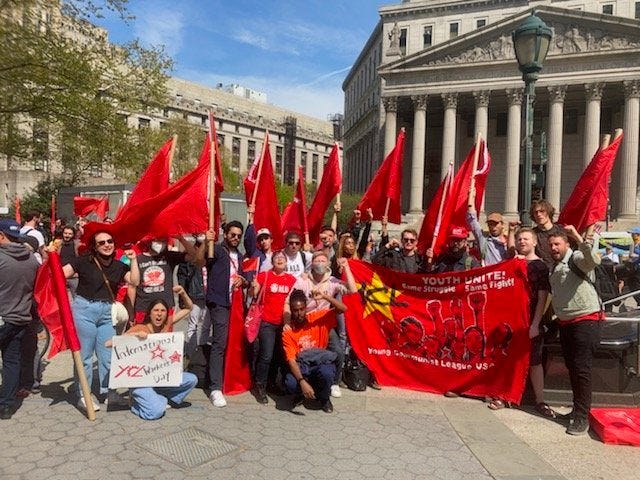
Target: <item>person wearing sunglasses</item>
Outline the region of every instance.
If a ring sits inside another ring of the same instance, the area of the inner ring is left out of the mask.
[[[301,277],[302,274],[311,268],[312,255],[310,252],[302,250],[302,237],[297,232],[288,232],[285,238],[285,245],[284,252],[287,257],[287,261],[286,272],[292,275],[297,279]]]
[[[87,383],[92,386],[93,370],[93,354],[97,357],[98,364],[99,390],[100,398],[112,402],[119,403],[120,399],[115,391],[109,391],[108,386],[111,352],[104,344],[116,334],[112,319],[112,308],[119,286],[124,282],[135,288],[140,282],[140,274],[135,252],[129,249],[124,252],[131,265],[127,265],[115,258],[115,238],[107,231],[99,231],[90,237],[88,254],[74,258],[62,268],[66,278],[71,278],[74,274],[78,274],[78,285],[75,298],[71,306],[79,339],[81,344],[81,353]],[[80,391],[77,377],[76,382],[79,408],[86,410],[86,405]],[[94,410],[100,409],[99,403],[94,399]]]
[[[406,273],[423,273],[426,269],[424,259],[417,251],[417,241],[418,235],[415,229],[406,229],[401,232],[400,239],[393,238],[379,248],[378,252],[373,257],[372,262],[393,270]]]
[[[224,407],[227,403],[222,391],[223,381],[223,365],[228,336],[231,301],[233,291],[248,285],[242,267],[242,256],[238,248],[242,239],[244,227],[239,221],[232,221],[225,224],[223,228],[223,241],[214,245],[214,257],[205,259],[208,243],[215,240],[215,233],[212,228],[206,232],[206,241],[197,250],[195,265],[207,267],[207,286],[206,301],[213,329],[212,334],[212,343],[209,357],[210,391],[210,401],[216,407]]]

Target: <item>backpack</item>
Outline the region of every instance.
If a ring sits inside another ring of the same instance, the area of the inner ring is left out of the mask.
[[[361,360],[356,355],[352,348],[345,359],[343,374],[343,380],[349,389],[355,391],[365,391],[370,381],[370,372]]]
[[[594,288],[599,298],[601,308],[603,303],[620,296],[615,279],[609,272],[610,269],[606,269],[606,263],[597,265],[594,267],[595,281],[594,281],[576,265],[572,257],[570,257],[568,261],[568,265],[570,269],[575,275],[591,284]]]

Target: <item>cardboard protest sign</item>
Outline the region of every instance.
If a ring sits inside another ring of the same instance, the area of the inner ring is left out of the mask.
[[[158,387],[177,386],[181,384],[183,369],[183,356],[184,336],[183,332],[174,332],[170,333],[149,334],[147,339],[143,340],[133,335],[114,336],[112,350],[109,388],[138,387]]]

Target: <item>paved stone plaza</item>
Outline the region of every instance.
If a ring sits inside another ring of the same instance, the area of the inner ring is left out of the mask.
[[[572,438],[566,435],[562,426],[520,410],[490,411],[483,402],[466,399],[449,399],[439,396],[389,388],[361,393],[345,392],[343,398],[334,400],[335,414],[329,414],[299,406],[290,412],[288,400],[283,398],[266,406],[258,405],[249,394],[228,398],[230,404],[224,409],[213,409],[203,391],[195,390],[189,398],[193,405],[185,409],[170,409],[160,421],[141,421],[126,410],[97,412],[97,420],[91,423],[71,403],[67,390],[71,382],[71,356],[66,352],[57,356],[46,370],[42,394],[28,398],[11,420],[0,422],[4,447],[0,451],[0,480],[115,479],[143,478],[166,479],[276,479],[293,478],[316,479],[573,479],[635,479],[640,468],[640,449],[604,445],[593,437]]]

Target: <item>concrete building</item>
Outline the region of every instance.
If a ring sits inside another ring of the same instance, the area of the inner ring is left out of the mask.
[[[208,111],[213,110],[220,143],[231,152],[231,168],[244,175],[261,151],[266,132],[269,132],[270,151],[276,176],[286,183],[292,184],[297,181],[299,164],[304,167],[305,179],[309,182],[318,182],[322,177],[323,167],[338,136],[334,130],[334,122],[314,118],[267,103],[266,94],[236,84],[225,86],[221,84],[214,88],[177,78],[169,78],[167,85],[169,100],[165,108],[147,113],[126,113],[129,126],[136,128],[158,128],[171,117],[181,117],[207,131],[208,127]],[[32,159],[24,161],[9,161],[0,154],[0,207],[8,207],[16,196],[22,196],[43,180],[61,173],[61,167],[56,163],[54,151],[36,152]],[[50,28],[62,32],[75,42],[97,41],[108,42],[108,34],[106,30],[84,21],[77,21],[61,14],[59,2],[42,1],[36,21],[44,33]],[[99,165],[90,172],[87,183],[93,185],[115,184],[121,181],[111,169],[104,169]],[[36,139],[39,134],[34,128],[34,141],[44,145],[50,145],[49,137]],[[20,11],[15,9],[16,20],[21,21]]]
[[[611,182],[611,216],[627,223],[637,221],[638,151],[640,114],[640,2],[624,0],[611,1],[593,0],[452,0],[410,1],[379,8],[380,20],[344,82],[345,102],[344,153],[345,189],[361,192],[384,156],[393,146],[399,127],[407,128],[403,183],[405,212],[421,213],[438,186],[450,160],[462,161],[473,144],[476,132],[481,132],[488,143],[493,162],[486,193],[486,211],[500,210],[515,218],[518,210],[520,147],[522,139],[523,82],[514,55],[511,33],[535,8],[538,16],[553,29],[554,36],[536,88],[534,147],[534,168],[547,178],[543,189],[534,193],[545,196],[557,207],[563,206],[583,169],[597,149],[601,135],[621,126],[626,133]]]

